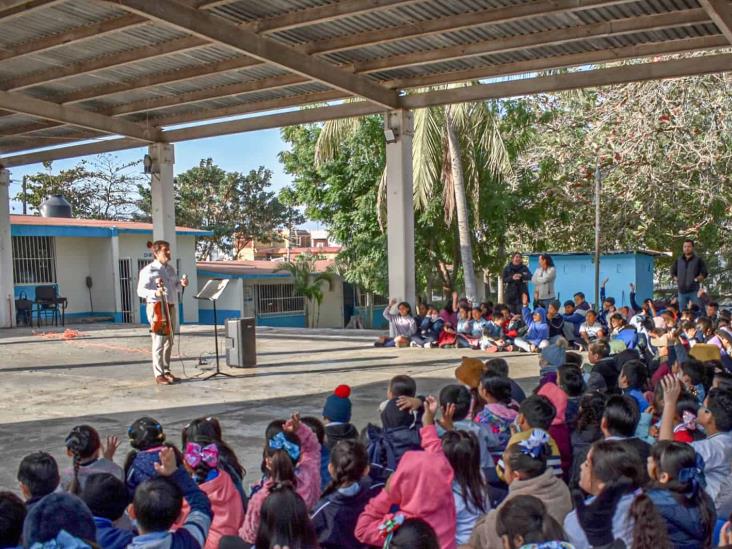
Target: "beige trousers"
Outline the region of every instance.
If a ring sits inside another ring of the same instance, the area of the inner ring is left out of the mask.
[[[170,374],[170,362],[174,339],[174,335],[177,325],[177,304],[171,304],[171,317],[172,327],[170,336],[162,336],[151,332],[152,340],[153,373],[155,377]],[[148,303],[146,306],[146,312],[152,328],[152,322],[154,315],[154,303]]]

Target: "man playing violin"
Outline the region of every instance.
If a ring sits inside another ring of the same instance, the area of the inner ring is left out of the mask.
[[[179,380],[170,372],[170,361],[173,344],[173,337],[177,321],[177,293],[189,284],[186,276],[179,278],[174,268],[170,263],[171,257],[170,245],[167,241],[159,240],[154,242],[149,242],[147,246],[153,250],[154,260],[140,271],[137,292],[138,296],[146,301],[146,313],[151,326],[153,367],[156,384],[169,385]],[[164,303],[168,305],[166,314]]]

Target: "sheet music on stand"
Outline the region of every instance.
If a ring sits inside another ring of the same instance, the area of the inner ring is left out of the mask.
[[[216,302],[229,284],[230,279],[210,279],[204,286],[199,293],[194,296],[195,299],[210,301],[213,306],[215,351],[216,363],[216,368],[214,372],[203,379],[204,381],[217,376],[236,377],[224,372],[220,371],[219,349],[218,342],[218,326]]]
[[[231,279],[210,279],[204,286],[199,293],[195,295],[195,299],[213,301],[217,301],[228,285]]]

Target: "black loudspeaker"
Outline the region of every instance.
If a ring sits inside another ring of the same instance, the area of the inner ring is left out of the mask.
[[[226,344],[226,364],[230,367],[241,368],[252,367],[256,367],[256,322],[255,318],[226,319],[225,327],[226,331],[225,335],[227,339]]]

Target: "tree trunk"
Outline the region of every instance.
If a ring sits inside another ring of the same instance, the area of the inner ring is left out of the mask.
[[[469,219],[461,155],[461,149],[451,112],[449,105],[445,110],[446,127],[451,160],[451,167],[455,196],[455,205],[458,230],[466,296],[471,303],[475,304],[477,300],[477,288],[473,258],[472,245],[469,223]]]

